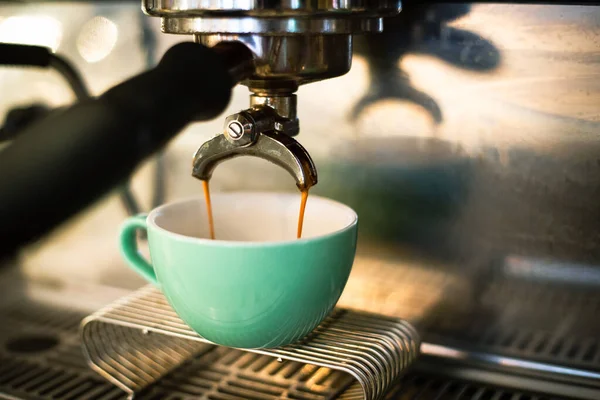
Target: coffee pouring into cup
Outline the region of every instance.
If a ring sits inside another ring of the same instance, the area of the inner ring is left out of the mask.
[[[217,165],[226,160],[245,155],[259,157],[283,168],[293,176],[302,195],[298,220],[297,237],[301,237],[304,213],[309,189],[317,183],[317,172],[313,160],[303,146],[290,136],[299,132],[299,120],[283,117],[273,108],[267,105],[257,105],[252,108],[227,117],[223,133],[205,143],[199,148],[194,157],[192,175],[203,181],[203,186],[210,228],[211,237],[215,238],[208,181]]]
[[[297,125],[281,117],[269,106],[260,105],[227,118],[224,133],[203,144],[194,155],[192,175],[203,182],[205,197],[182,200],[156,208],[147,216],[132,217],[124,223],[120,237],[121,251],[126,261],[134,270],[163,291],[168,301],[183,321],[204,338],[218,344],[240,348],[275,347],[292,343],[305,337],[330,313],[341,295],[351,270],[356,249],[358,217],[352,209],[340,203],[313,195],[307,203],[309,188],[318,182],[316,169],[307,151],[283,130],[297,131]],[[301,198],[289,193],[220,193],[210,196],[208,183],[216,166],[227,159],[249,154],[268,160],[290,172],[302,194]],[[151,263],[137,252],[136,235],[137,230],[147,231]]]
[[[204,338],[218,344],[240,348],[276,347],[297,341],[314,329],[331,311],[340,297],[352,268],[357,240],[357,217],[353,210],[338,202],[315,196],[311,197],[306,208],[304,232],[301,239],[296,239],[298,196],[292,193],[243,193],[218,193],[213,196],[213,213],[218,232],[216,240],[210,239],[205,202],[201,197],[178,201],[155,208],[148,216],[131,217],[124,223],[120,236],[121,251],[128,264],[138,273],[162,290],[171,305],[184,322]],[[137,252],[136,233],[139,229],[147,232],[151,262]]]

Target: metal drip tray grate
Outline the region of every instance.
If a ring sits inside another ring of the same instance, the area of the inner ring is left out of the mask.
[[[451,380],[445,377],[426,374],[415,374],[407,375],[388,395],[385,400],[568,400],[563,397],[552,396],[505,388],[498,386],[479,384],[471,382],[456,380]]]
[[[207,350],[166,376],[140,397],[144,399],[179,399],[190,397],[201,399],[222,399],[226,400],[237,399],[258,400],[275,398],[282,399],[315,400],[333,398],[354,382],[349,375],[332,369],[288,361],[279,361],[271,357],[217,346],[210,346]]]
[[[12,304],[0,304],[0,398],[35,400],[123,400],[127,397],[124,392],[98,375],[87,366],[81,347],[81,339],[78,329],[83,314],[67,308],[31,301],[20,301]],[[144,400],[173,400],[210,399],[245,400],[306,399],[315,400],[333,398],[343,400],[362,399],[362,391],[348,375],[328,368],[290,361],[278,362],[274,357],[193,342],[200,346],[195,354],[139,395]],[[394,384],[385,397],[386,400],[565,400],[565,398],[538,394],[523,390],[448,378],[448,376],[422,372],[418,362],[416,368]]]
[[[343,390],[351,381],[347,375],[326,368],[291,362],[280,363],[270,357],[219,347],[214,348],[189,361],[162,379],[138,398],[145,400],[221,399],[228,400],[263,400],[286,399],[311,400],[329,399],[354,400],[363,398],[359,386]],[[412,371],[393,386],[385,396],[385,400],[566,400],[566,398],[465,381],[450,379],[446,377]],[[341,391],[338,397],[334,394]]]
[[[439,309],[421,329],[426,332],[425,341],[432,343],[446,343],[458,347],[565,366],[588,370],[598,370],[600,366],[600,326],[597,322],[600,318],[600,298],[597,289],[584,291],[580,288],[551,287],[537,283],[519,282],[506,280],[492,283],[487,290],[483,292],[476,307],[464,310]]]
[[[21,301],[0,309],[0,398],[7,395],[11,398],[23,399],[82,400],[115,400],[123,397],[123,392],[100,377],[88,368],[81,350],[81,345],[78,333],[78,327],[84,315],[78,312],[56,307],[50,307],[37,302]]]
[[[91,367],[130,394],[141,392],[195,355],[204,353],[211,344],[199,336],[183,323],[169,305],[160,291],[152,286],[148,286],[88,317],[82,324],[83,345]],[[418,334],[409,324],[399,319],[338,309],[325,319],[322,324],[303,340],[295,344],[275,349],[254,349],[247,352],[271,357],[284,363],[309,364],[353,377],[359,387],[351,387],[350,391],[368,400],[381,398],[413,362],[418,354],[419,344]],[[314,396],[319,393],[310,393],[311,387],[297,387],[291,393],[284,383],[282,389],[289,398],[302,399],[301,393]],[[330,391],[324,390],[321,398],[328,398],[336,394],[330,385]],[[243,391],[246,383],[231,386],[235,392]],[[206,398],[220,398],[213,394]],[[242,376],[236,375],[236,383]]]

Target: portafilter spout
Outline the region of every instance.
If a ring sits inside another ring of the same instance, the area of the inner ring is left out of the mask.
[[[214,170],[219,163],[240,156],[255,156],[271,162],[287,170],[294,178],[299,190],[307,190],[317,183],[317,172],[313,161],[306,149],[290,136],[298,132],[298,121],[280,116],[272,107],[262,104],[230,116],[226,119],[223,133],[204,143],[197,151],[193,160],[193,176],[206,181],[210,179]]]

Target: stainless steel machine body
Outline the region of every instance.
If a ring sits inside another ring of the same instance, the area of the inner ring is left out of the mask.
[[[239,114],[231,117],[238,120],[244,119],[252,132],[232,138],[227,132],[240,124],[228,121],[223,138],[216,138],[202,146],[195,155],[193,175],[200,179],[209,179],[216,164],[235,155],[254,155],[274,162],[292,174],[300,189],[307,189],[317,183],[316,169],[307,151],[288,137],[299,132],[295,92],[299,85],[339,76],[348,72],[351,66],[353,34],[382,32],[383,17],[396,15],[401,9],[400,0],[306,1],[279,1],[265,3],[254,1],[163,1],[143,0],[143,9],[146,14],[162,18],[162,32],[176,34],[193,34],[196,41],[211,47],[221,42],[234,41],[244,43],[254,54],[255,72],[243,82],[252,92],[251,101],[253,108],[245,112],[256,115],[250,117]],[[257,113],[257,107],[273,109],[280,124],[264,127],[259,118],[273,119],[263,112]],[[265,136],[262,132],[275,132],[278,134]]]
[[[347,72],[351,67],[352,35],[357,33],[378,32],[382,30],[382,17],[397,14],[401,9],[399,0],[386,0],[366,1],[362,0],[336,1],[278,1],[269,2],[247,1],[161,1],[145,0],[142,7],[146,14],[162,18],[162,31],[166,33],[195,35],[198,42],[212,45],[220,41],[242,41],[255,53],[257,66],[255,73],[246,83],[252,91],[265,91],[274,93],[278,90],[294,91],[298,85],[341,75]]]
[[[421,356],[413,368],[386,396],[391,400],[488,399],[551,400],[600,399],[600,242],[597,205],[600,201],[600,96],[598,52],[600,33],[600,6],[508,4],[456,4],[408,8],[386,20],[383,33],[353,37],[354,63],[347,75],[301,87],[297,100],[297,114],[302,117],[303,133],[298,137],[319,168],[319,184],[312,191],[350,204],[360,215],[360,238],[356,262],[339,306],[408,319],[422,337]],[[0,397],[24,399],[118,399],[125,395],[85,366],[77,325],[81,319],[141,285],[120,261],[113,238],[125,214],[113,196],[68,227],[23,254],[14,264],[15,276],[3,271],[0,311]],[[139,396],[150,399],[330,399],[346,384],[345,377],[329,369],[208,346]],[[92,63],[85,61],[77,35],[65,35],[56,51],[75,60],[96,91],[144,68],[145,47],[131,45],[142,30],[131,29],[139,6],[113,5],[90,9],[82,6],[70,15],[58,4],[39,10],[62,22],[66,32],[84,32],[88,19],[118,26],[119,36],[108,58]],[[297,190],[288,174],[257,159],[241,156],[215,169],[211,184],[214,191],[249,190]],[[189,182],[190,150],[222,129],[222,120],[190,127],[164,154],[167,199],[200,194],[200,187]],[[38,98],[42,87],[51,101],[68,103],[68,92],[50,76],[12,70],[0,76],[4,110],[16,102]],[[21,4],[1,9],[0,34],[32,10]],[[136,176],[132,189],[143,195],[154,180],[153,164]],[[161,35],[158,28],[152,31],[159,52],[185,37]],[[248,107],[247,90],[236,91],[228,115]],[[118,335],[137,345],[142,336]],[[156,19],[143,17],[144,25]]]

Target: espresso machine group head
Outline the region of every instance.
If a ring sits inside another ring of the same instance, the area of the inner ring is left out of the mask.
[[[350,69],[352,54],[352,34],[381,32],[384,18],[400,12],[400,0],[142,0],[145,14],[162,18],[162,31],[166,33],[192,35],[196,43],[189,41],[177,44],[167,51],[157,66],[117,85],[99,96],[83,98],[71,106],[50,112],[19,130],[0,158],[0,237],[9,238],[0,244],[0,258],[13,254],[21,247],[39,238],[125,182],[142,162],[161,149],[190,122],[215,118],[225,109],[230,99],[232,87],[241,82],[250,89],[250,108],[226,118],[224,132],[201,146],[194,157],[192,175],[207,181],[218,163],[236,156],[250,155],[268,160],[286,169],[295,179],[300,190],[307,190],[317,182],[316,168],[307,151],[293,138],[299,131],[295,93],[300,85],[342,75]],[[48,66],[51,50],[34,46],[17,46],[1,53],[0,64]]]
[[[348,72],[351,66],[353,34],[380,32],[383,28],[383,17],[395,15],[400,11],[400,0],[275,0],[271,1],[239,0],[144,0],[143,9],[146,14],[161,18],[163,33],[193,35],[196,42],[211,47],[223,42],[236,42],[244,44],[253,54],[253,70],[240,81],[249,88],[251,108],[228,117],[225,123],[224,132],[202,146],[194,157],[193,176],[205,180],[209,179],[214,168],[219,162],[239,155],[252,155],[266,159],[282,167],[292,174],[301,190],[307,189],[317,183],[316,169],[311,158],[304,148],[292,138],[300,131],[296,110],[297,102],[295,93],[300,85],[340,76]]]

